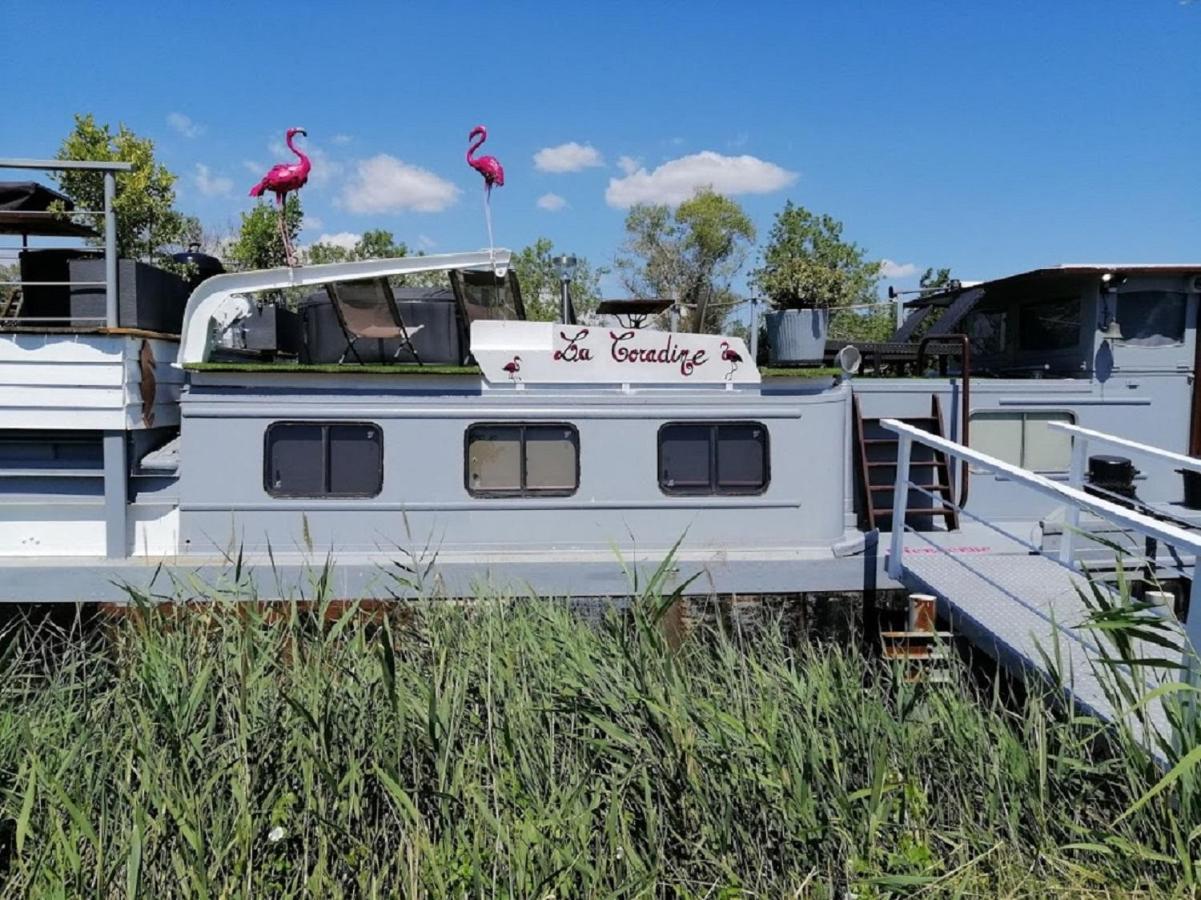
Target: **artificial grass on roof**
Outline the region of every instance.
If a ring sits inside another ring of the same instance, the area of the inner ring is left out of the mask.
[[[214,362],[191,363],[185,366],[188,371],[215,372],[329,374],[347,375],[366,374],[380,374],[396,376],[448,376],[478,376],[482,374],[478,366],[432,365],[418,365],[411,363],[383,364],[312,364],[247,361],[224,361]]]

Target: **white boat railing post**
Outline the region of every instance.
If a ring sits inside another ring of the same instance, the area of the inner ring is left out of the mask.
[[[1064,519],[1059,552],[1059,560],[1066,565],[1073,566],[1073,549],[1075,534],[1079,531],[1080,507],[1069,501],[1063,503]],[[1078,490],[1082,488],[1087,456],[1088,439],[1084,435],[1072,434],[1072,452],[1069,475],[1069,486]]]
[[[898,436],[898,442],[891,523],[891,539],[887,570],[890,577],[899,578],[903,571],[903,555],[905,527],[909,489],[909,477],[912,442],[912,436],[901,432]]]

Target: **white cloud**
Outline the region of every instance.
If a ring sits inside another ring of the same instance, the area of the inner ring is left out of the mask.
[[[452,183],[425,169],[404,162],[388,154],[380,154],[369,159],[358,161],[355,175],[344,186],[340,199],[341,204],[352,212],[361,213],[396,212],[406,210],[421,212],[440,212],[456,202],[460,189]]]
[[[242,163],[243,168],[249,173],[260,176],[264,174],[268,171],[269,167],[259,162],[248,160],[243,160]]]
[[[424,234],[419,234],[417,240],[418,244],[422,249],[427,250],[431,249],[437,245],[435,241],[430,237]]]
[[[306,213],[304,214],[303,227],[306,230],[319,230],[324,226],[324,222],[320,217]]]
[[[720,194],[729,195],[770,193],[792,184],[798,176],[774,164],[749,155],[725,156],[712,151],[705,151],[667,161],[650,172],[641,167],[621,178],[611,178],[605,196],[609,206],[624,208],[639,203],[677,204],[691,197],[699,188],[710,187]]]
[[[536,205],[540,209],[552,212],[556,212],[564,208],[567,204],[566,200],[562,197],[553,193],[546,193],[538,198]]]
[[[318,243],[340,247],[347,250],[352,250],[363,236],[357,233],[346,232],[332,233],[323,233],[318,237],[314,243]]]
[[[889,259],[885,259],[881,261],[880,272],[881,276],[887,278],[906,278],[917,274],[918,268],[916,264],[910,263],[898,263]]]
[[[182,136],[190,139],[195,138],[204,133],[205,127],[195,122],[185,114],[177,112],[173,112],[168,115],[166,119],[168,126]]]
[[[576,142],[571,142],[552,147],[542,148],[533,157],[536,170],[555,173],[575,172],[587,168],[604,165],[601,155],[592,145],[582,145]]]
[[[637,171],[641,166],[641,161],[633,157],[626,155],[622,155],[617,161],[617,165],[626,175],[630,175]]]
[[[198,163],[195,168],[194,181],[197,189],[203,196],[210,197],[230,195],[234,182],[230,178],[213,174],[207,165]]]
[[[331,139],[332,143],[339,145],[344,145],[349,143],[354,139],[350,135],[343,133],[334,134]]]

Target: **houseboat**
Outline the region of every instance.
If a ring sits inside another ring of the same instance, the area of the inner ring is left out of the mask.
[[[1201,265],[1066,265],[923,294],[890,344],[828,351],[835,368],[761,368],[740,338],[608,325],[525,321],[520,288],[505,249],[211,275],[183,292],[117,259],[111,245],[90,263],[98,279],[70,260],[64,277],[27,277],[22,302],[0,312],[0,602],[109,602],[226,588],[261,598],[293,597],[318,570],[337,597],[471,596],[483,587],[552,596],[610,596],[630,593],[632,572],[672,554],[678,577],[693,593],[775,595],[855,593],[903,586],[884,572],[881,535],[891,531],[898,440],[881,420],[898,419],[1053,479],[1067,480],[1072,439],[1052,423],[1075,424],[1190,454],[1201,452],[1201,422],[1196,385]],[[977,522],[1005,523],[1042,545],[1062,534],[1053,501],[1013,489],[1002,475],[974,472],[928,448],[916,447],[910,466],[918,481],[905,520],[915,530],[946,536],[943,547],[966,554],[990,539]],[[1171,465],[1150,463],[1097,487],[1188,528],[1200,520]],[[45,271],[48,250],[23,247],[21,275]],[[11,233],[36,219],[17,210],[0,222]]]

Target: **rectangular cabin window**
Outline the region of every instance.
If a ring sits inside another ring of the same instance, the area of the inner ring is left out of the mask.
[[[383,471],[382,432],[377,424],[361,423],[278,422],[268,426],[265,437],[264,462],[265,466],[264,485],[268,494],[277,497],[369,497],[378,495],[382,488]]]
[[[1184,343],[1188,294],[1181,292],[1159,291],[1129,291],[1118,294],[1116,318],[1122,334],[1123,343],[1130,346],[1151,347],[1178,346]]]
[[[1028,303],[1020,307],[1018,317],[1019,349],[1023,351],[1050,351],[1074,349],[1079,346],[1081,325],[1080,300],[1074,297]]]
[[[566,424],[516,424],[480,424],[469,427],[466,438],[466,486],[470,495],[485,497],[519,496],[524,497],[551,496],[566,496],[576,493],[579,481],[579,442],[576,427]]]
[[[979,356],[999,355],[1006,351],[1006,313],[1002,311],[978,311],[969,315],[965,324],[965,331],[969,336],[972,354]]]
[[[1048,427],[1051,422],[1075,423],[1075,415],[1064,411],[1049,411],[991,410],[972,413],[970,443],[973,448],[1008,463],[1035,472],[1066,472],[1070,466],[1071,438],[1067,433]]]
[[[660,427],[658,444],[659,484],[663,493],[687,495],[741,495],[762,493],[769,483],[768,430],[761,423],[731,423],[672,423]]]

